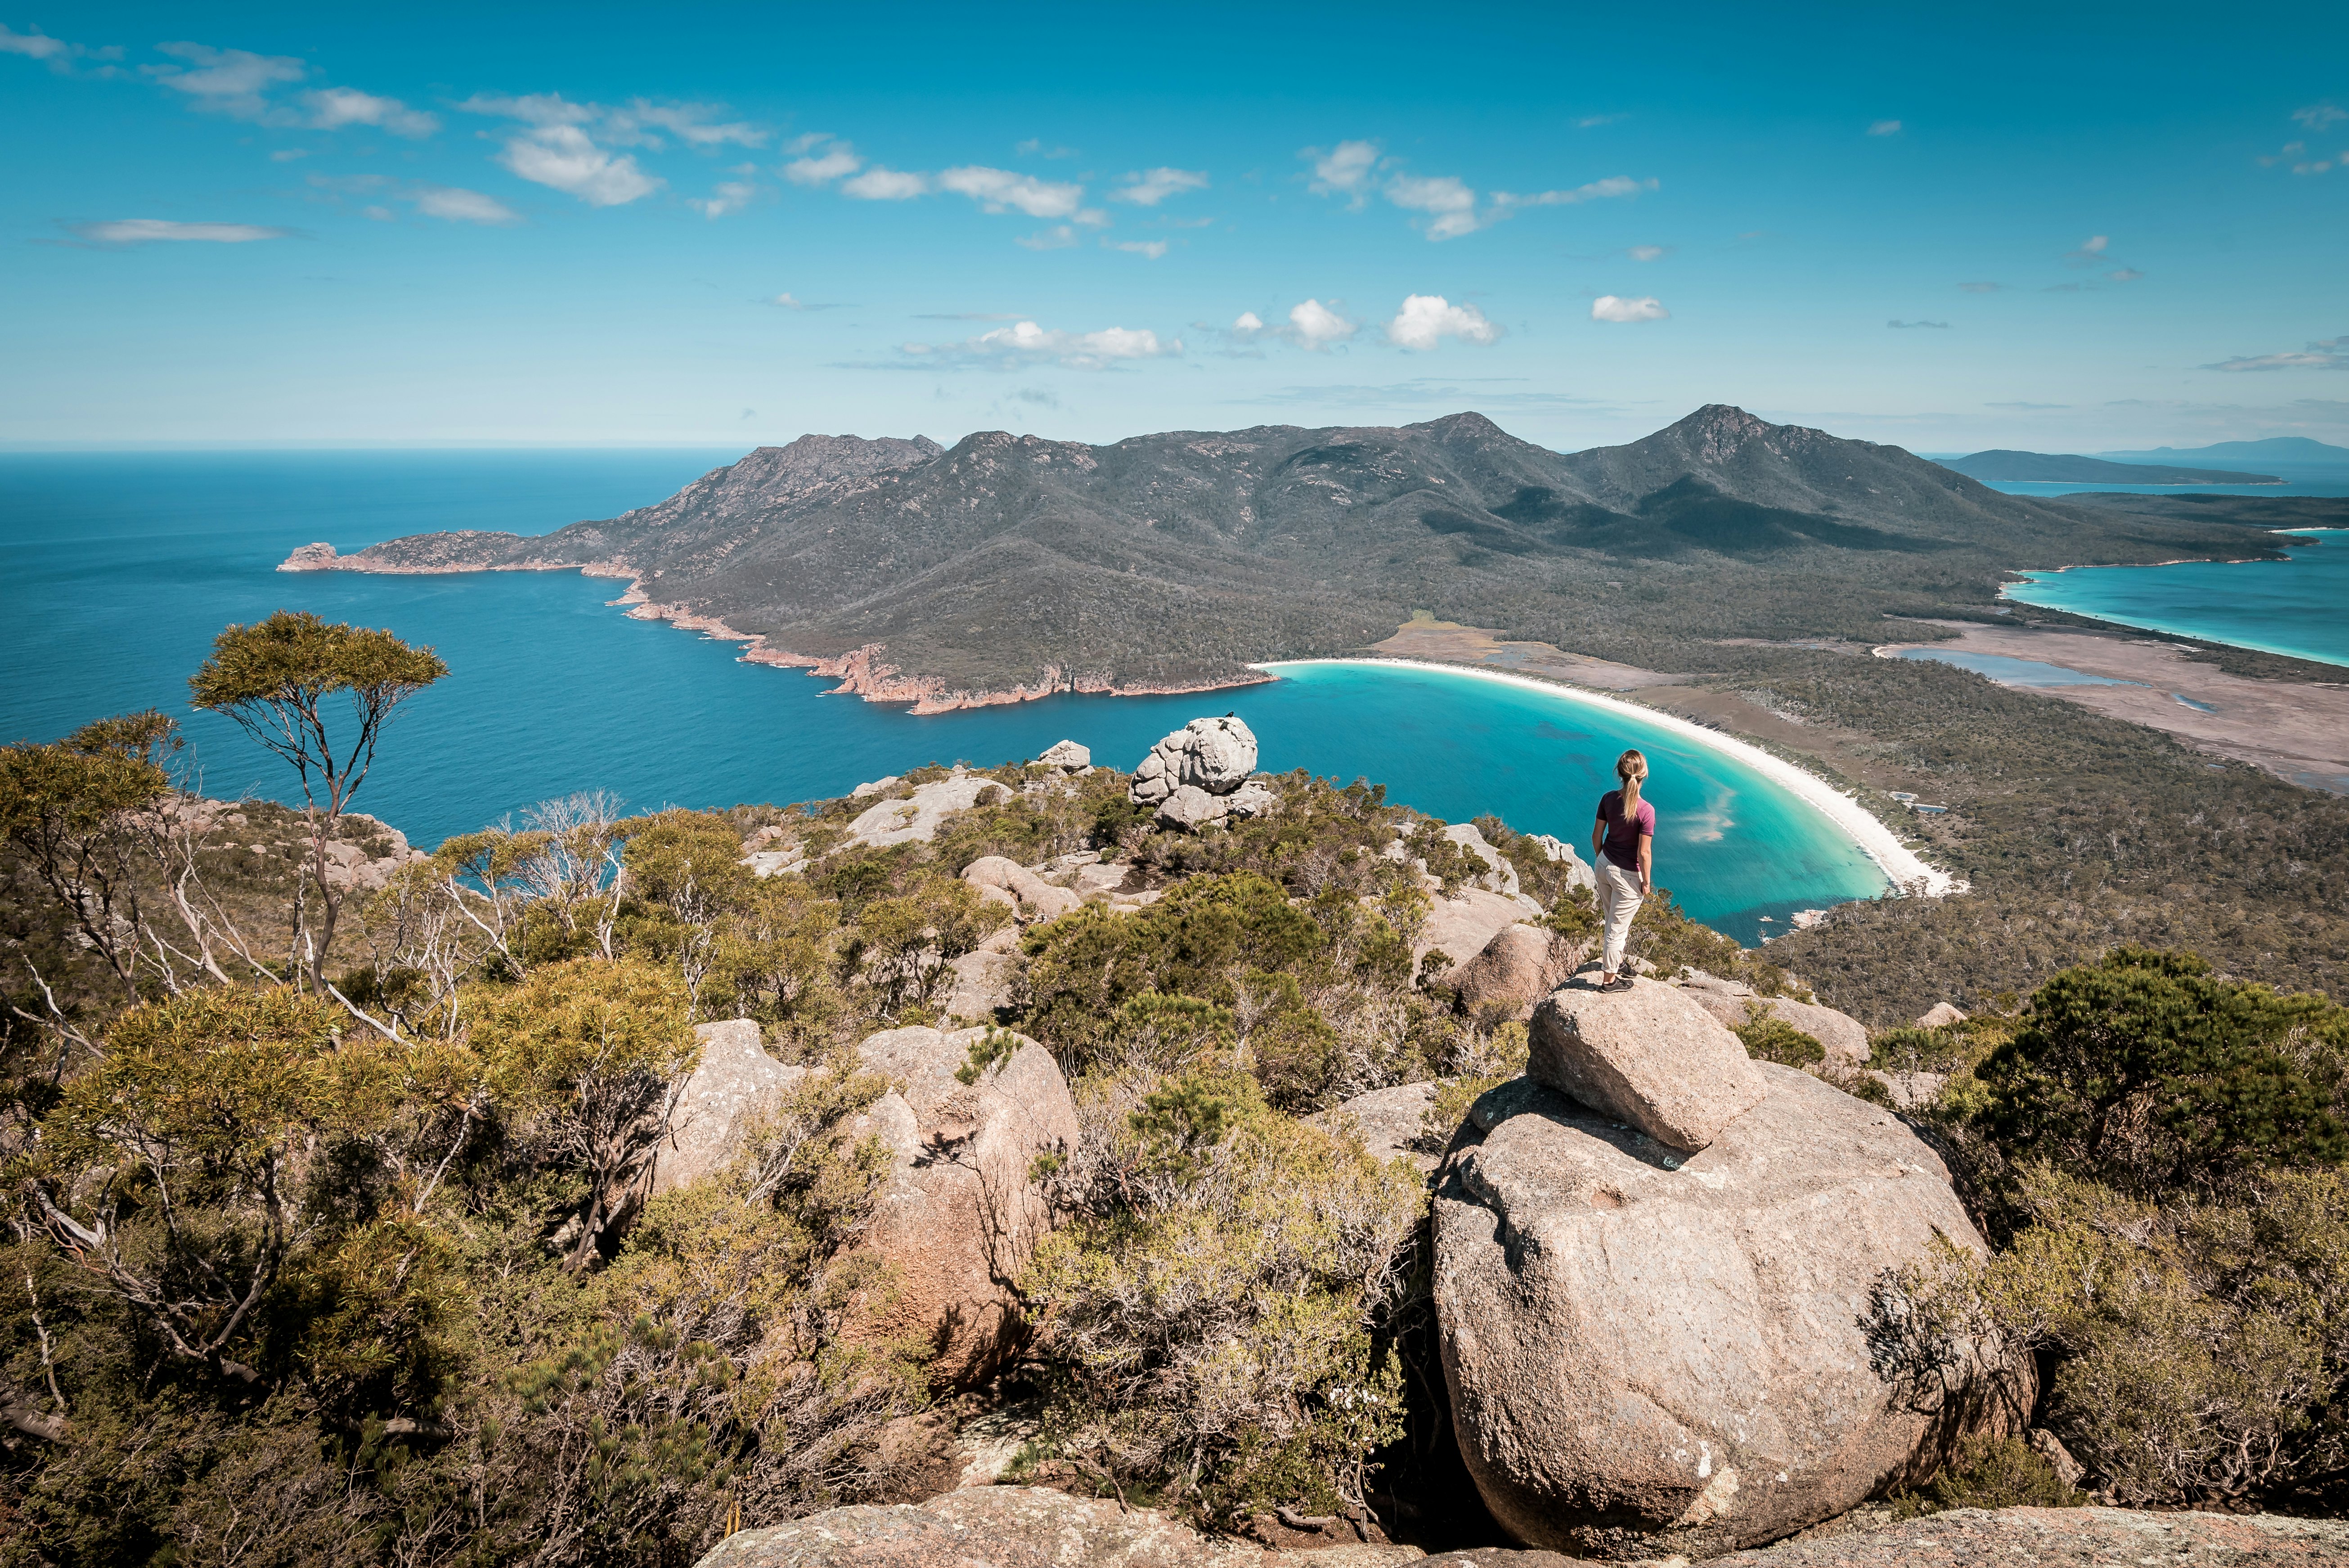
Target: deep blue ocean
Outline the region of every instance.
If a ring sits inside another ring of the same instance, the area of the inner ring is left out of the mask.
[[[2089,567],[2028,573],[2003,591],[2008,598],[2139,628],[2239,646],[2348,667],[2349,663],[2349,529],[2291,530],[2311,544],[2291,547],[2285,561],[2190,562],[2149,566]]]
[[[627,617],[610,604],[625,585],[562,572],[410,577],[274,571],[293,547],[321,539],[347,551],[406,533],[462,527],[535,533],[657,501],[739,452],[642,451],[0,454],[0,740],[52,740],[96,716],[157,705],[181,718],[209,794],[288,797],[291,774],[223,720],[187,710],[185,683],[222,627],[289,607],[389,629],[440,651],[452,673],[403,707],[356,803],[429,846],[556,795],[606,788],[636,809],[819,799],[926,762],[999,763],[1032,756],[1064,735],[1089,744],[1102,762],[1130,769],[1157,738],[1195,716],[1237,711],[1261,738],[1263,767],[1384,782],[1392,797],[1454,822],[1490,811],[1519,829],[1584,842],[1616,753],[1635,743],[1650,753],[1660,824],[1658,877],[1695,916],[1747,942],[1785,929],[1793,911],[1878,894],[1886,883],[1873,865],[1809,806],[1715,752],[1568,699],[1440,671],[1308,665],[1270,684],[1179,698],[1075,697],[931,717],[823,693],[830,682],[738,660],[738,647]]]

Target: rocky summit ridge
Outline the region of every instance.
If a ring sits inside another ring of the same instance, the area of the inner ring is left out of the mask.
[[[343,556],[325,544],[296,550],[282,569],[408,572],[576,568],[630,579],[635,613],[753,642],[752,659],[809,667],[868,697],[947,707],[1064,691],[1179,691],[1247,680],[1260,660],[1354,653],[1382,639],[1415,610],[1639,662],[1665,660],[1718,636],[1866,636],[1887,607],[1989,601],[2010,567],[2244,553],[2240,529],[2195,518],[2163,522],[2002,493],[1907,452],[1711,405],[1639,441],[1565,455],[1516,438],[1474,411],[1404,426],[1161,432],[1100,445],[984,431],[956,442],[810,435],[713,471],[657,504],[533,536],[485,532],[408,535]]]

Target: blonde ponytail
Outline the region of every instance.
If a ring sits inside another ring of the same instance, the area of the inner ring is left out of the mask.
[[[1640,794],[1640,788],[1648,774],[1648,764],[1643,753],[1634,748],[1623,753],[1618,759],[1616,770],[1622,790],[1627,813],[1636,807]]]

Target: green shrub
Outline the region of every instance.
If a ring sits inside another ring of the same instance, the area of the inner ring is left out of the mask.
[[[1798,1030],[1771,1012],[1749,1004],[1747,1020],[1733,1029],[1751,1057],[1797,1069],[1823,1063],[1826,1053],[1817,1038]]]
[[[2263,987],[2218,979],[2196,955],[2123,948],[2095,965],[2059,973],[2033,996],[2020,1029],[1977,1070],[1992,1095],[1983,1127],[2011,1160],[2042,1160],[2144,1197],[2188,1190],[2208,1194],[2264,1168],[2311,1168],[2335,1163],[2349,1148],[2334,1110],[2349,1046],[2349,1012],[2317,996],[2282,996]]]
[[[2084,1505],[2085,1495],[2064,1484],[2052,1463],[2020,1437],[1975,1439],[1959,1456],[1959,1461],[1917,1490],[1894,1496],[1894,1517],[1904,1519],[1960,1508],[1996,1509],[2013,1507],[2071,1508]]]
[[[1247,1074],[1226,1071],[1167,1077],[1145,1092],[1107,1139],[1074,1221],[1043,1241],[1020,1287],[1040,1326],[1050,1392],[1043,1452],[1113,1480],[1126,1497],[1154,1499],[1222,1522],[1277,1504],[1319,1511],[1362,1500],[1368,1454],[1401,1433],[1402,1375],[1382,1333],[1407,1298],[1408,1243],[1424,1210],[1423,1184],[1403,1162],[1375,1162],[1348,1140],[1274,1112]]]

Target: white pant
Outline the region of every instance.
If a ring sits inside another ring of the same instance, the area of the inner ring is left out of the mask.
[[[1620,973],[1626,945],[1635,915],[1643,899],[1638,873],[1623,869],[1601,857],[1597,867],[1599,900],[1604,922],[1603,972],[1610,974]]]

